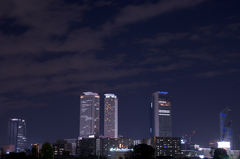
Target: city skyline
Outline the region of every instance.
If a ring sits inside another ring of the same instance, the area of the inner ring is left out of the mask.
[[[117,138],[119,137],[113,136],[105,135],[105,126],[106,120],[105,116],[107,111],[106,112],[106,108],[111,108],[108,106],[118,106],[118,99],[116,95],[108,93],[103,95],[105,96],[104,101],[104,124],[102,128],[95,125],[100,125],[99,120],[100,104],[100,96],[96,93],[88,91],[89,92],[83,92],[84,95],[80,95],[80,120],[79,125],[80,123],[79,135],[78,140],[84,138],[97,138],[101,135],[99,129],[104,129],[104,137]],[[165,91],[159,91],[152,93],[151,98],[152,100],[150,104],[150,117],[153,113],[153,118],[151,118],[149,126],[150,130],[150,135],[147,137],[177,137],[172,135],[172,125],[171,121],[172,116],[171,113],[172,109],[171,104],[171,96],[165,96],[169,93]],[[228,112],[231,111],[228,107],[220,112],[220,139],[217,141],[229,141],[231,144],[231,150],[233,146],[232,129],[232,121],[228,120],[230,119]],[[25,120],[14,118],[9,121],[8,133],[9,135],[14,126],[17,130],[14,136],[18,136],[15,140],[20,137],[23,143],[16,142],[16,151],[18,152],[23,151],[23,147],[26,148],[26,127]],[[98,120],[92,120],[91,115],[93,118],[93,114],[95,114]],[[87,133],[80,133],[84,132],[84,128],[86,130],[87,127]],[[9,144],[12,145],[9,139],[12,137],[8,137]],[[81,121],[81,115],[83,118],[85,122]],[[92,129],[89,125],[93,127],[99,130]],[[112,103],[106,105],[110,100]],[[91,119],[90,121],[98,121],[96,122],[87,122]],[[93,111],[91,110],[97,110],[98,112]],[[118,133],[114,132],[115,136]],[[22,128],[19,129],[18,125]],[[116,113],[118,109],[114,111]],[[18,122],[23,123],[22,125]],[[86,107],[91,107],[90,109]],[[168,118],[163,118],[167,116]],[[25,135],[23,134],[25,131]]]
[[[11,118],[25,119],[27,123],[27,137],[28,143],[43,143],[47,141],[52,143],[59,139],[79,137],[80,108],[79,97],[85,91],[97,92],[100,97],[100,134],[104,136],[104,94],[110,92],[118,96],[118,135],[136,139],[147,138],[149,133],[151,93],[158,91],[167,91],[172,98],[172,136],[177,137],[194,134],[190,140],[204,147],[208,146],[209,141],[220,140],[220,130],[219,113],[228,106],[233,110],[229,112],[232,122],[234,147],[240,149],[239,137],[240,133],[238,113],[240,109],[240,80],[239,76],[240,70],[240,21],[240,1],[176,0],[130,1],[110,1],[106,0],[92,1],[39,0],[33,1],[26,1],[9,0],[0,2],[0,81],[1,85],[0,94],[0,145],[6,144],[8,121]]]

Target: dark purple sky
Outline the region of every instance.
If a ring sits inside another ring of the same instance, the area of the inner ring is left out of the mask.
[[[136,139],[149,138],[149,109],[151,93],[158,91],[168,91],[172,99],[173,121],[173,135],[177,137],[197,131],[191,140],[206,148],[210,139],[219,139],[219,112],[228,106],[232,109],[231,118],[233,120],[235,145],[239,148],[240,122],[239,118],[240,106],[240,21],[240,1],[236,0],[229,1],[207,0],[195,0],[131,1],[125,0],[120,2],[112,1],[94,1],[32,0],[2,0],[0,4],[0,123],[0,145],[6,142],[8,120],[15,117],[25,119],[27,123],[28,143],[49,141],[54,142],[59,139],[72,138],[77,138],[79,133],[79,95],[86,91],[98,92],[101,97],[101,108],[103,108],[104,93],[115,93],[119,99],[119,134]]]

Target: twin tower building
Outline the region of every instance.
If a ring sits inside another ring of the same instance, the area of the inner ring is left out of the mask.
[[[82,138],[89,138],[98,137],[100,134],[100,97],[98,93],[88,92],[84,92],[82,93],[85,94],[80,96],[80,126],[79,137]],[[104,135],[105,137],[116,138],[118,137],[118,99],[116,95],[112,94],[105,94],[104,105]]]
[[[172,116],[171,101],[171,97],[167,96],[168,92],[158,91],[153,93],[151,98],[150,111],[150,138],[155,136],[160,137],[172,137]],[[80,95],[80,125],[79,138],[92,138],[100,136],[100,97],[98,93],[88,92],[83,92],[84,95]],[[110,94],[105,94],[104,105],[104,137],[117,138],[118,136],[118,99],[116,95],[108,93]]]

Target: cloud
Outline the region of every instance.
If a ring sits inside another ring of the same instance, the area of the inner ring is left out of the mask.
[[[188,34],[189,33],[175,33],[177,34],[169,33],[162,33],[158,34],[155,38],[148,38],[140,40],[139,43],[147,43],[151,45],[159,45],[168,43],[174,40],[177,40],[185,38]]]
[[[45,1],[37,0],[33,2],[29,0],[22,1],[14,0],[0,1],[0,18],[2,21],[0,25],[8,25],[8,30],[0,30],[0,82],[3,84],[0,90],[1,100],[1,110],[24,108],[36,105],[42,106],[42,103],[37,104],[33,101],[24,99],[44,94],[54,93],[65,94],[79,90],[98,88],[99,90],[126,89],[149,86],[151,83],[139,81],[129,82],[122,81],[113,86],[110,83],[120,79],[124,79],[144,74],[150,71],[166,71],[180,69],[185,65],[177,63],[168,64],[162,63],[170,60],[169,56],[160,56],[156,55],[156,58],[148,57],[146,60],[141,58],[130,65],[125,56],[118,55],[114,55],[105,58],[105,54],[98,52],[106,49],[110,45],[106,42],[106,38],[114,36],[124,31],[126,25],[144,21],[162,14],[186,8],[191,8],[204,1],[200,0],[193,1],[189,0],[177,1],[179,0],[167,1],[162,1],[154,4],[150,3],[141,5],[131,5],[120,8],[118,14],[104,18],[101,25],[94,27],[85,24],[86,17],[86,12],[93,12],[94,7],[110,7],[115,4],[104,1],[99,2],[92,5],[85,1],[80,4],[76,3],[66,3],[60,0],[58,1],[53,0]],[[154,46],[160,43],[165,43],[177,39],[184,38],[183,32],[177,35],[161,34],[155,40],[151,41]],[[171,36],[167,40],[162,37]],[[146,65],[153,63],[150,68]],[[12,94],[11,100],[7,95]],[[102,54],[100,59],[99,54]]]
[[[119,25],[122,26],[131,23],[135,23],[141,21],[146,20],[149,18],[151,18],[161,14],[177,10],[196,6],[197,5],[204,1],[205,0],[197,0],[193,1],[189,0],[184,0],[180,1],[176,0],[169,1],[165,0],[157,3],[152,4],[136,5],[130,5],[124,8],[116,18],[115,21],[115,25]]]
[[[236,72],[240,72],[240,70],[238,69],[230,69],[228,70],[224,70],[212,71],[208,71],[201,73],[196,74],[195,76],[203,78],[208,78],[224,75],[231,74]]]
[[[0,110],[1,110],[0,112],[0,116],[4,114],[7,110],[17,110],[26,108],[31,107],[37,107],[46,106],[46,104],[39,102],[32,102],[31,100],[25,99],[14,99],[13,101],[13,98],[9,98],[2,96],[0,96],[0,101],[1,105]]]

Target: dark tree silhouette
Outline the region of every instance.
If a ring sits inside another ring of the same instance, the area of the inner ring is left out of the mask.
[[[27,157],[26,153],[22,152],[18,153],[11,153],[7,155],[5,159],[27,159]]]
[[[217,148],[216,150],[215,148],[214,155],[214,159],[229,159],[229,155],[228,157],[226,150],[221,148]]]
[[[41,154],[41,158],[46,159],[52,159],[53,157],[53,150],[50,143],[46,142],[42,145]]]
[[[152,146],[145,144],[141,144],[134,146],[133,154],[133,158],[136,159],[154,159],[155,157],[153,156],[155,156],[154,152],[155,154],[155,150]]]

